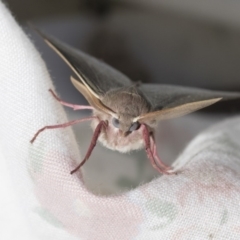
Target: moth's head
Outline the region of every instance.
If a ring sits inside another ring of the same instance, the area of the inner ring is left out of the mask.
[[[114,116],[110,116],[109,123],[116,129],[118,129],[120,134],[126,136],[139,129],[141,123],[134,121],[137,117],[150,111],[150,105],[139,90],[134,86],[126,87],[112,90],[106,93],[102,100],[103,104],[112,110],[115,114]]]

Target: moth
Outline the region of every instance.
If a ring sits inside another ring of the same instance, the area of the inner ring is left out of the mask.
[[[159,172],[163,174],[169,174],[175,172],[162,161],[158,155],[155,140],[155,131],[159,121],[179,117],[209,106],[221,100],[228,100],[240,97],[239,93],[219,91],[214,91],[196,88],[161,84],[145,84],[133,82],[126,76],[122,73],[101,61],[60,41],[55,38],[37,30],[46,42],[66,63],[72,70],[76,76],[70,78],[73,85],[86,99],[90,106],[76,105],[62,101],[51,89],[52,96],[63,105],[71,108],[77,110],[87,109],[92,110],[92,116],[57,125],[46,126],[38,130],[30,142],[33,143],[41,132],[48,129],[64,128],[85,121],[91,121],[91,126],[94,133],[88,150],[82,162],[71,171],[71,175],[78,170],[89,158],[97,142],[101,142],[107,148],[118,151],[123,153],[144,148],[153,167]]]

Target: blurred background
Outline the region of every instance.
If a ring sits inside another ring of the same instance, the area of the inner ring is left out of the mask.
[[[110,64],[130,77],[133,81],[152,82],[183,85],[222,90],[240,90],[240,70],[239,66],[240,58],[240,34],[239,30],[240,24],[240,17],[239,12],[240,4],[235,1],[220,1],[154,0],[147,1],[139,0],[73,0],[69,1],[63,0],[6,0],[7,4],[19,22],[23,25],[30,21],[47,32],[76,47],[81,49]],[[30,32],[33,39],[46,62],[54,80],[57,90],[63,98],[69,101],[78,101],[80,97],[78,92],[69,83],[69,76],[71,72],[58,56],[49,49],[38,36],[26,27],[26,31]],[[239,111],[239,101],[234,101],[230,103],[219,103],[204,111]]]

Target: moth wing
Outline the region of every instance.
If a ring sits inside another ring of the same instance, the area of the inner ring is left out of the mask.
[[[143,122],[155,120],[159,121],[168,119],[180,117],[198,110],[211,105],[221,100],[221,98],[216,98],[214,99],[206,100],[190,103],[184,104],[176,107],[170,108],[165,109],[148,113],[138,117],[135,121]]]
[[[156,84],[144,84],[138,88],[143,92],[145,97],[149,102],[151,106],[151,112],[140,116],[134,120],[142,122],[150,120],[162,120],[179,117],[185,115],[203,108],[213,104],[221,100],[227,100],[236,98],[240,98],[240,93],[228,92],[207,90],[198,88],[186,87],[168,85]]]
[[[120,72],[101,61],[95,58],[90,56],[85,53],[70,46],[53,37],[46,34],[36,28],[36,30],[44,39],[47,44],[64,60],[75,73],[78,77],[77,81],[85,85],[86,88],[96,97],[100,99],[104,96],[106,92],[112,89],[125,86],[128,86],[132,84],[130,79],[126,76]]]
[[[80,91],[85,98],[91,106],[92,106],[97,110],[101,112],[104,112],[111,115],[115,115],[115,113],[110,109],[106,106],[87,89],[84,84],[83,84],[79,81],[72,77],[71,76],[71,81],[72,83],[78,91]]]

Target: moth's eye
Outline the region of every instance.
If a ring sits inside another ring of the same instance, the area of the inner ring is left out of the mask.
[[[138,122],[134,122],[129,129],[130,132],[132,132],[138,129],[140,125],[140,123]]]
[[[120,123],[118,119],[117,118],[113,118],[112,121],[113,126],[117,128],[119,128]]]

